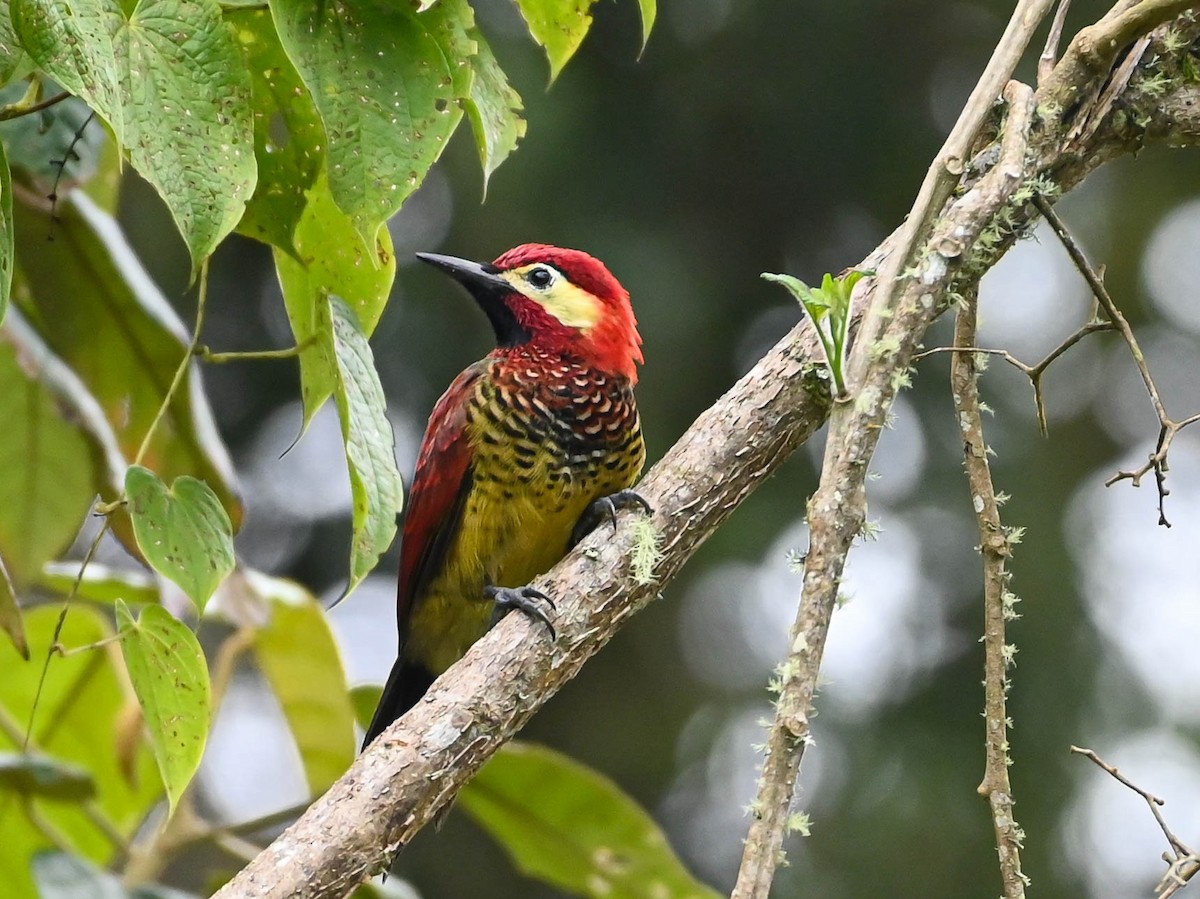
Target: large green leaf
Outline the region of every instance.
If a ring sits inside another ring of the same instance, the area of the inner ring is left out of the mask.
[[[256,177],[250,83],[235,40],[216,0],[140,0],[115,42],[121,82],[125,126],[124,143],[132,163],[164,199],[191,252],[194,271],[237,224],[254,189]]]
[[[184,326],[138,262],[115,221],[78,190],[60,202],[56,220],[21,203],[16,206],[17,248],[22,283],[14,293],[14,305],[25,313],[52,351],[71,367],[99,403],[125,458],[132,460],[163,401],[177,367],[187,351],[189,337]],[[194,367],[174,396],[142,462],[168,481],[185,474],[202,479],[216,492],[236,528],[243,515],[228,454],[218,435],[200,381],[199,369]],[[120,516],[113,522],[127,546],[133,546],[132,533]]]
[[[314,99],[328,134],[328,177],[333,196],[368,245],[373,244],[381,226],[416,188],[443,150],[463,112],[455,100],[464,97],[458,59],[447,59],[443,41],[432,35],[429,28],[447,23],[450,14],[437,7],[419,15],[408,3],[332,0],[316,4],[310,0],[276,0],[270,6],[284,47]]]
[[[31,746],[61,763],[87,770],[97,789],[93,809],[107,819],[120,834],[130,837],[163,792],[152,754],[140,740],[131,748],[119,748],[117,736],[135,703],[127,694],[119,648],[112,645],[52,660],[31,734]],[[43,605],[26,611],[25,626],[35,664],[23,664],[6,641],[0,641],[0,707],[7,718],[26,725],[60,609]],[[21,803],[0,800],[0,882],[5,896],[37,896],[30,873],[31,856],[38,850],[51,847],[46,837],[29,823]],[[32,808],[61,834],[72,849],[92,860],[106,865],[114,855],[113,845],[76,803],[50,802],[35,798]],[[90,607],[75,605],[66,620],[60,641],[69,648],[99,642],[113,633],[106,617]],[[0,749],[21,749],[0,731]]]
[[[694,879],[678,859],[653,819],[611,781],[568,757],[543,747],[513,742],[505,745],[460,794],[458,803],[507,850],[520,870],[574,894],[609,899],[642,899],[647,896],[714,898],[720,894]]]
[[[95,783],[85,768],[65,763],[40,753],[0,752],[0,793],[6,791],[28,797],[40,797],[62,801],[83,801],[95,797]]]
[[[18,605],[15,589],[1,555],[0,556],[0,628],[7,633],[14,647],[26,662],[30,659],[29,650],[25,634],[21,611]]]
[[[192,630],[160,605],[145,606],[135,622],[124,601],[117,600],[116,615],[121,634],[121,647],[132,684],[144,714],[151,744],[172,811],[199,766],[208,734],[211,716],[211,689],[204,654]]]
[[[129,466],[125,480],[125,490],[136,540],[144,558],[157,571],[181,587],[201,612],[219,585],[234,568],[234,554],[230,521],[218,498],[204,482],[188,476],[180,476],[169,487],[150,470],[138,465]]]
[[[2,324],[7,311],[12,283],[15,250],[13,229],[12,182],[10,169],[3,142],[0,142],[0,324]]]
[[[517,4],[535,41],[545,49],[550,65],[552,82],[557,78],[563,67],[575,53],[590,28],[592,21],[589,11],[595,0],[517,0]]]
[[[318,333],[318,309],[326,305],[328,293],[337,293],[353,306],[360,323],[368,335],[373,331],[386,303],[395,274],[395,263],[390,234],[385,228],[372,246],[364,242],[350,219],[334,202],[326,177],[322,174],[306,194],[306,206],[294,236],[296,257],[276,248],[275,262],[290,323],[297,343],[305,347],[300,355],[301,385],[305,428],[337,386],[337,371],[326,328],[322,335]]]
[[[311,793],[319,796],[349,767],[356,753],[353,708],[348,694],[344,668],[326,615],[314,597],[290,584],[282,585],[289,589],[272,590],[270,582],[256,579],[271,601],[271,616],[268,624],[256,632],[254,647],[257,660],[283,710],[300,754]]]
[[[307,203],[306,193],[313,185],[324,160],[325,131],[313,101],[291,62],[283,50],[270,13],[263,8],[229,11],[227,17],[234,27],[247,69],[251,76],[255,150],[258,167],[258,183],[238,228],[239,232],[294,254],[294,233]]]
[[[110,469],[124,466],[95,402],[71,372],[54,357],[14,307],[0,331],[0,451],[0,531],[0,551],[18,590],[36,579],[43,564],[65,550],[75,536],[97,491],[113,499],[120,489],[110,478]]]
[[[52,76],[95,108],[109,123],[137,169],[164,199],[191,253],[194,269],[237,224],[256,183],[249,76],[241,60],[236,43],[216,0],[140,0],[127,16],[119,0],[13,0],[13,19],[20,37],[34,59]]]
[[[353,310],[339,297],[331,294],[323,307],[331,318],[331,348],[337,364],[338,382],[335,392],[346,450],[353,498],[353,532],[348,593],[374,568],[380,556],[391,543],[396,531],[396,517],[404,504],[403,482],[396,464],[394,434],[386,414],[386,399],[379,381],[370,347]]]

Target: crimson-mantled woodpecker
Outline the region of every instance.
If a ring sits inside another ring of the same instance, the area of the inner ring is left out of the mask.
[[[417,255],[463,284],[489,317],[498,347],[455,379],[433,409],[419,453],[403,530],[397,604],[400,651],[365,739],[365,746],[420,699],[436,676],[458,660],[504,610],[518,608],[552,628],[543,607],[548,598],[523,584],[547,570],[613,507],[646,504],[630,489],[644,465],[645,451],[633,391],[643,356],[628,293],[600,261],[580,251],[527,243],[486,265],[434,254]]]

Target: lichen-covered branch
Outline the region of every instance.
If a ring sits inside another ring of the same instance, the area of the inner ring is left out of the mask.
[[[1006,637],[1007,621],[1015,617],[1015,596],[1008,590],[1009,574],[1006,567],[1017,532],[1006,530],[1001,521],[1000,508],[988,461],[989,450],[984,436],[978,384],[979,371],[974,353],[957,352],[951,362],[951,389],[964,445],[964,466],[970,490],[971,503],[978,525],[983,566],[985,677],[985,772],[978,791],[990,804],[999,860],[1004,899],[1024,899],[1026,880],[1021,868],[1020,851],[1024,836],[1014,816],[1014,801],[1008,770],[1011,761],[1008,738],[1007,694],[1009,687],[1008,671],[1013,661],[1013,650]],[[977,329],[977,291],[969,291],[956,315],[955,346],[963,349],[975,345]]]
[[[822,372],[808,361],[817,358],[813,335],[803,325],[784,339],[697,421],[638,488],[654,507],[662,554],[653,585],[640,584],[627,563],[634,542],[629,528],[593,535],[535,585],[558,599],[558,641],[550,647],[544,631],[513,615],[503,621],[435,684],[424,700],[386,732],[321,799],[219,893],[219,897],[341,897],[367,875],[375,872],[432,817],[507,739],[640,609],[656,597],[705,538],[830,415],[828,392]],[[863,472],[888,403],[903,382],[913,346],[953,293],[976,281],[1036,215],[1026,195],[1032,182],[1067,191],[1103,162],[1155,140],[1176,144],[1200,143],[1193,85],[1171,74],[1198,35],[1196,24],[1180,19],[1170,24],[1172,50],[1158,37],[1100,123],[1081,144],[1064,151],[1066,133],[1087,103],[1067,103],[1071,97],[1099,96],[1104,66],[1083,67],[1077,83],[1053,77],[1038,91],[1020,175],[991,174],[1001,148],[990,148],[993,114],[972,147],[984,147],[965,169],[974,182],[961,184],[947,207],[934,209],[933,231],[896,287],[895,303],[880,318],[879,338],[860,342],[874,359],[887,360],[892,375],[860,379],[855,401],[839,406],[839,439],[831,463],[841,472]],[[862,518],[852,512],[835,522],[858,493],[840,493],[832,481],[812,507],[831,519],[827,527],[829,544],[849,544]],[[809,577],[837,581],[841,566],[830,554],[812,562]],[[831,607],[815,607],[799,633],[824,636]],[[893,235],[857,268],[877,271],[899,245]],[[804,731],[812,684],[798,694],[805,702],[788,722]]]

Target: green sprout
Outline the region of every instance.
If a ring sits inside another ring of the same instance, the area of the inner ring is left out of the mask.
[[[760,276],[766,280],[782,284],[798,300],[813,322],[825,356],[825,363],[834,381],[836,399],[842,400],[847,396],[844,371],[849,339],[849,330],[852,314],[852,295],[854,287],[865,273],[858,271],[851,271],[838,279],[826,273],[819,288],[812,288],[793,276],[782,274],[764,273]]]

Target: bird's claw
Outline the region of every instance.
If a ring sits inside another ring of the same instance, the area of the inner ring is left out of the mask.
[[[607,520],[611,522],[615,533],[617,524],[616,515],[618,511],[637,508],[647,515],[653,515],[653,509],[643,497],[633,489],[624,489],[615,493],[599,498],[590,505],[580,517],[572,533],[570,546],[574,547],[603,521]]]
[[[490,626],[494,626],[510,609],[517,609],[530,618],[541,622],[548,628],[552,642],[556,639],[556,629],[541,603],[545,603],[552,610],[557,610],[554,601],[544,593],[530,586],[514,588],[490,585],[484,588],[484,594],[495,602]]]

